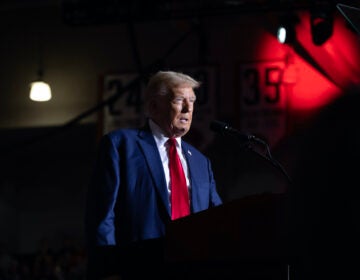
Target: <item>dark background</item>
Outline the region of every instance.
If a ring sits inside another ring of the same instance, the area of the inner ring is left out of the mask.
[[[238,128],[240,111],[233,103],[237,100],[236,77],[236,65],[242,62],[278,59],[289,48],[276,42],[271,18],[284,11],[307,10],[321,4],[333,7],[337,3],[332,1],[218,1],[85,1],[17,1],[2,1],[0,5],[0,149],[0,244],[5,251],[19,255],[35,253],[44,239],[54,251],[61,250],[64,241],[70,240],[82,248],[84,242],[83,219],[86,188],[89,182],[101,125],[98,114],[103,107],[97,107],[102,91],[101,77],[113,73],[144,73],[145,77],[159,65],[149,71],[148,66],[161,60],[161,67],[170,69],[183,65],[194,67],[202,65],[215,65],[217,70],[216,107],[213,117],[230,123]],[[281,171],[258,155],[240,147],[236,139],[226,136],[215,135],[210,130],[207,136],[213,139],[210,144],[202,148],[212,161],[219,191],[225,202],[251,195],[267,193],[284,193],[287,189],[288,181]],[[271,152],[291,177],[299,147],[297,143],[302,136],[302,130],[308,120],[308,112],[296,112],[296,120],[284,134],[277,145],[271,146]],[[29,83],[36,78],[40,58],[43,67],[45,80],[52,86],[53,99],[46,103],[35,103],[28,98]],[[262,37],[270,37],[278,53],[258,53],[253,50],[260,46]],[[185,40],[179,41],[192,27],[196,29]],[[358,1],[346,1],[350,4],[357,5]]]

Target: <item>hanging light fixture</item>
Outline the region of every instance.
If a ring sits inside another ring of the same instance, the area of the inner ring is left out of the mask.
[[[41,102],[48,101],[50,100],[52,96],[51,93],[51,89],[48,83],[45,82],[40,79],[38,79],[38,80],[31,83],[30,86],[31,87],[30,92],[30,99],[34,101]]]
[[[31,83],[30,86],[30,99],[37,102],[43,102],[48,101],[52,98],[51,89],[48,83],[46,83],[43,79],[43,70],[42,55],[42,51],[40,47],[39,48],[39,54],[38,59],[39,57],[38,66],[38,76],[37,80]]]

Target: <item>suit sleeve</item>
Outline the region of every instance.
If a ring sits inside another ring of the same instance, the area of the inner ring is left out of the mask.
[[[108,136],[104,136],[99,144],[98,152],[94,167],[93,174],[88,190],[87,195],[85,215],[85,232],[88,250],[88,262],[87,275],[89,279],[99,279],[104,277],[118,274],[118,264],[119,256],[115,238],[114,213],[114,209],[120,183],[119,170],[118,166],[120,160],[117,148],[112,139]]]
[[[111,138],[107,136],[104,136],[100,143],[97,157],[94,168],[92,179],[88,189],[85,219],[86,234],[87,240],[89,246],[97,246],[116,245],[115,237],[114,218],[114,209],[120,183],[119,170],[119,162],[120,160],[118,151]]]
[[[209,159],[207,159],[208,163],[208,167],[210,179],[210,207],[212,207],[217,206],[222,204],[222,200],[217,191],[216,187],[216,183],[214,177],[213,171],[212,170],[211,163]]]

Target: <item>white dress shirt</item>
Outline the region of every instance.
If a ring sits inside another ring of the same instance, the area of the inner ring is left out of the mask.
[[[164,136],[164,134],[160,127],[154,122],[150,119],[149,121],[149,125],[158,148],[161,159],[163,166],[164,171],[166,180],[167,188],[169,194],[169,196],[171,191],[170,184],[169,162],[168,157],[168,146],[167,142],[169,138]],[[177,137],[176,140],[177,151],[181,161],[184,171],[188,188],[190,192],[190,184],[189,173],[187,163],[181,148],[181,137]]]

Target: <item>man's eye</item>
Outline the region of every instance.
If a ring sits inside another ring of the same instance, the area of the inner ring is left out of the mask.
[[[182,103],[183,102],[183,98],[175,98],[173,101],[176,103]]]
[[[177,97],[179,98],[174,98],[172,101],[173,103],[180,104],[184,103],[185,98],[181,97]],[[188,100],[189,103],[194,103],[196,100],[196,98],[193,98],[189,99],[185,99]]]

